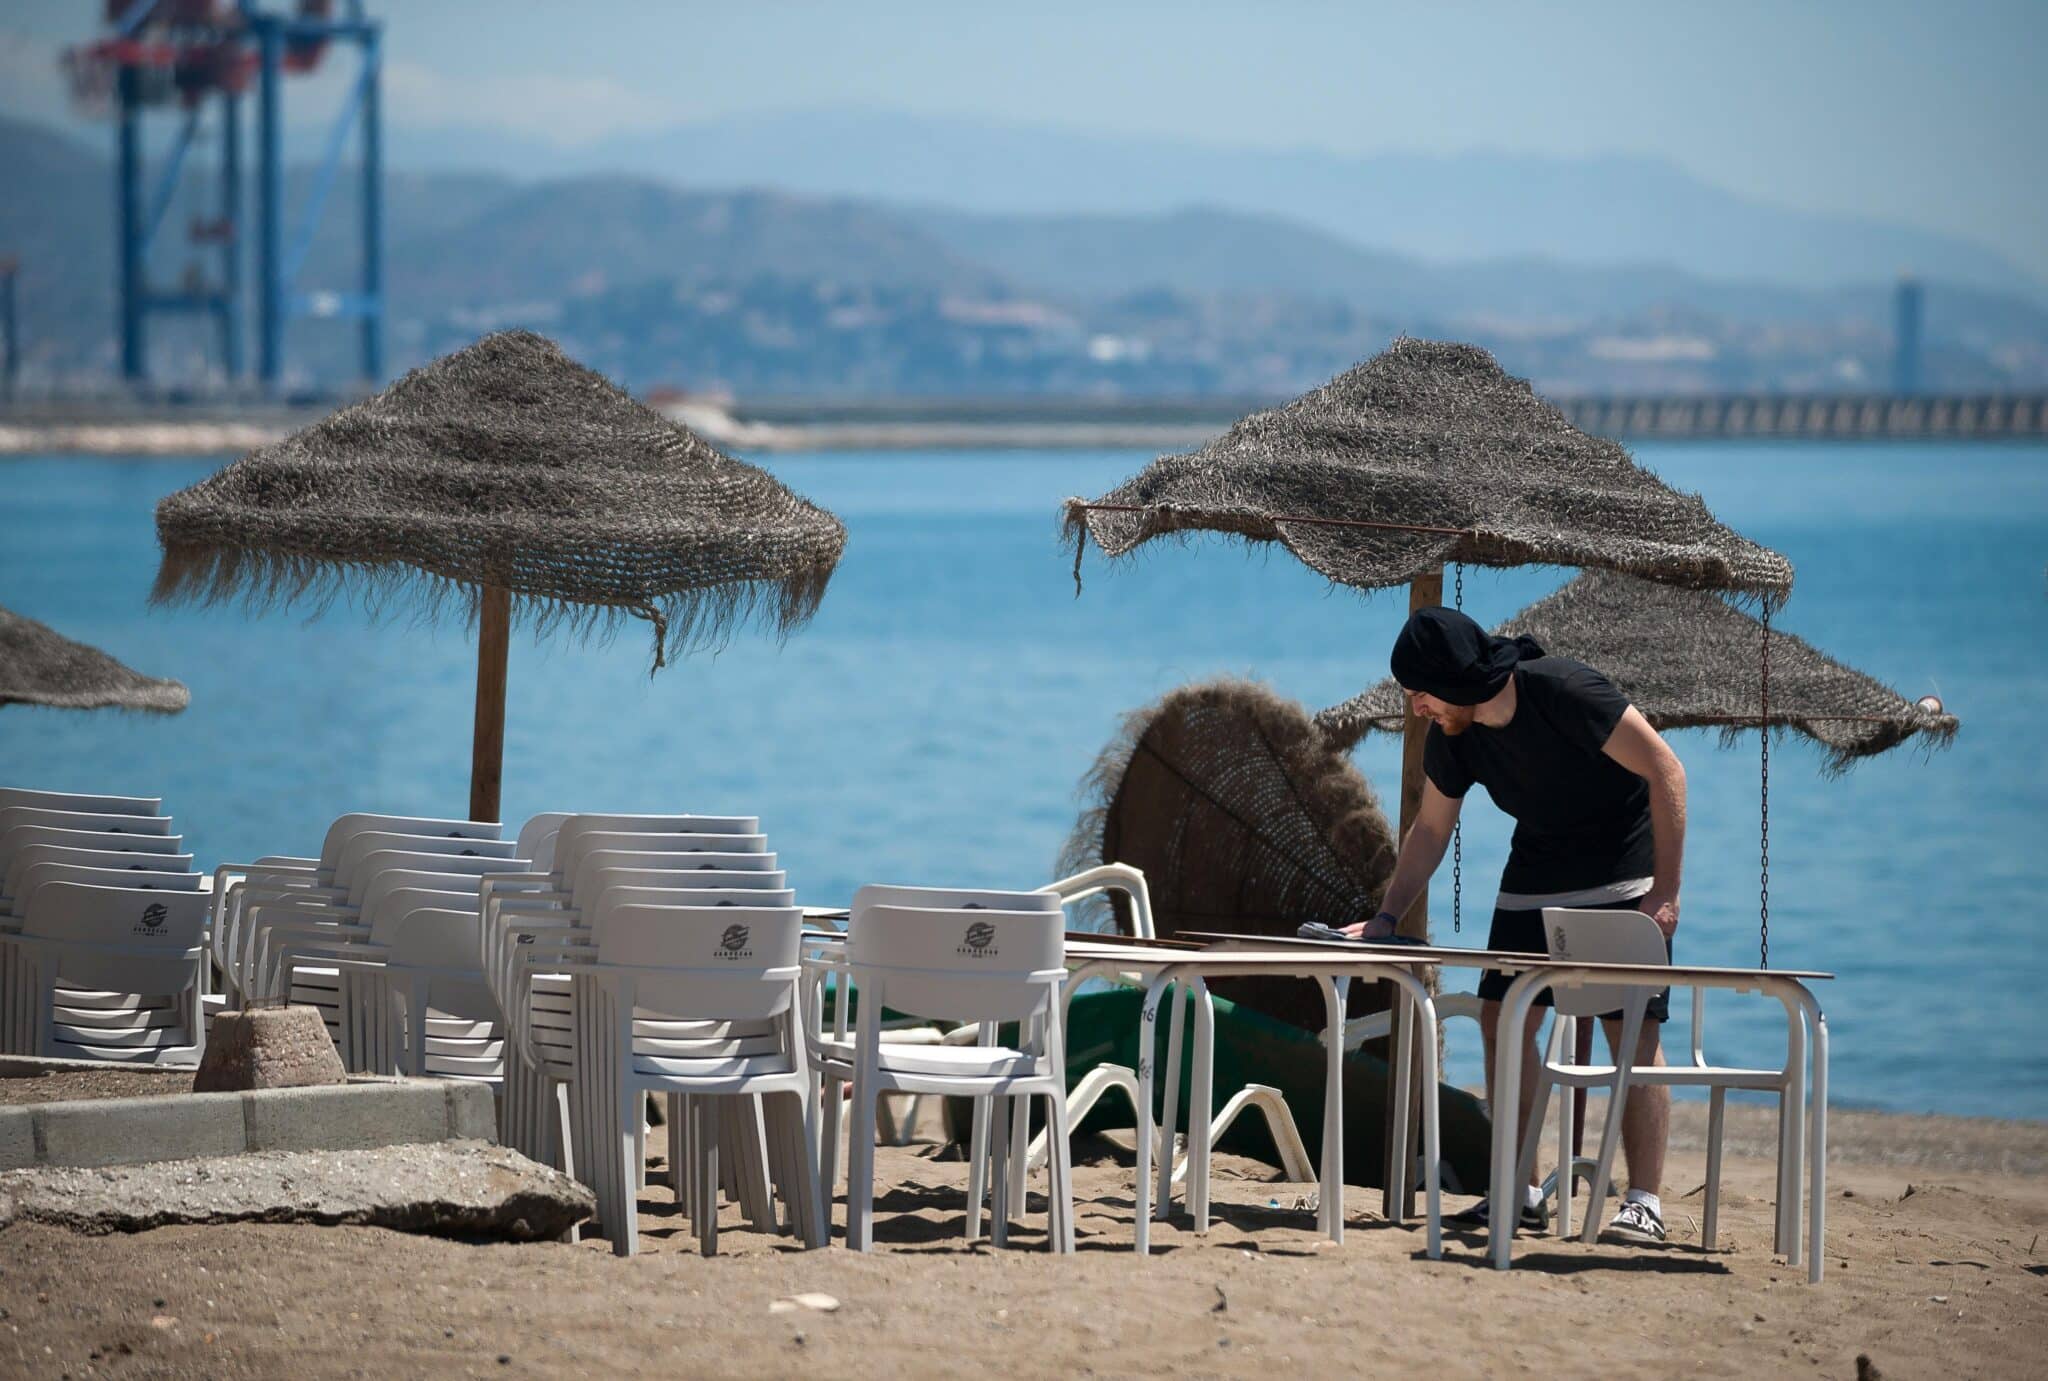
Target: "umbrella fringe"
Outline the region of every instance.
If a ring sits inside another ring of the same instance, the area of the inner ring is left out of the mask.
[[[416,623],[436,622],[454,608],[471,624],[477,619],[481,587],[398,562],[344,564],[311,556],[219,546],[166,548],[150,598],[156,606],[189,600],[207,604],[236,604],[252,614],[310,601],[309,619],[320,617],[337,601],[346,601],[374,621],[406,616]],[[630,617],[644,619],[653,626],[651,675],[673,659],[696,652],[721,650],[736,631],[759,623],[783,639],[813,616],[823,599],[832,567],[808,568],[779,579],[730,582],[701,589],[664,592],[647,599],[603,604],[583,595],[572,597],[515,591],[511,599],[513,621],[539,637],[562,631],[581,641],[607,643]]]

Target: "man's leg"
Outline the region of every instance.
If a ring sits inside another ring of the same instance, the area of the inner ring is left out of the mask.
[[[1669,1133],[1671,1095],[1668,1085],[1632,1085],[1627,1096],[1622,1125],[1622,1143],[1630,1189],[1659,1196]],[[1661,1066],[1665,1063],[1661,1050],[1660,1023],[1646,1019],[1640,1031],[1633,1063],[1638,1068]],[[1622,1037],[1622,1021],[1610,1018],[1602,1020],[1610,1050],[1616,1050]]]
[[[1522,1145],[1539,1076],[1536,1036],[1548,1009],[1532,1006],[1523,1036],[1524,1046],[1515,1146]],[[1493,1000],[1483,1000],[1479,1020],[1482,1035],[1488,1099],[1493,1091],[1501,1002]],[[1532,1164],[1530,1184],[1541,1183],[1536,1169]]]

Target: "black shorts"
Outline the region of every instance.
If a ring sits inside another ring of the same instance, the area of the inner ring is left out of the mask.
[[[1548,953],[1541,910],[1507,910],[1498,908],[1494,911],[1486,948],[1493,950],[1538,954]],[[1476,993],[1482,1000],[1501,1001],[1513,980],[1509,974],[1490,969],[1482,972]],[[1658,1023],[1667,1022],[1669,1015],[1669,986],[1656,992],[1645,1008],[1645,1020]],[[1589,910],[1636,910],[1636,900],[1573,908]],[[1545,1008],[1553,1005],[1552,992],[1546,988],[1534,997],[1534,1005]],[[1620,1010],[1602,1015],[1604,1019],[1620,1019],[1623,1014]],[[1667,962],[1672,954],[1672,938],[1666,935]]]

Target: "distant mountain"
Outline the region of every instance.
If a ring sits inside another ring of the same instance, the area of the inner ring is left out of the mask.
[[[798,192],[937,204],[981,213],[1155,214],[1190,205],[1212,205],[1284,218],[1323,230],[1353,244],[1434,261],[1542,258],[1575,265],[1659,264],[1710,278],[1753,279],[1811,287],[1890,280],[1901,272],[2048,298],[2048,291],[1996,251],[1958,237],[1862,217],[1801,211],[1759,203],[1706,184],[1664,160],[1618,156],[1572,159],[1493,153],[1349,156],[1314,150],[1235,150],[1164,139],[1113,138],[1042,127],[896,113],[831,110],[736,116],[610,139],[572,153],[577,162],[693,185],[770,185]],[[572,155],[534,151],[529,169]]]
[[[1281,393],[1316,382],[1403,332],[1474,339],[1547,389],[1870,388],[1888,376],[1892,286],[1887,275],[1822,286],[1708,276],[1654,262],[1591,264],[1524,256],[1454,262],[1359,244],[1314,224],[1211,205],[1142,212],[1041,215],[764,190],[712,190],[619,173],[518,181],[494,172],[391,171],[385,182],[388,368],[402,369],[502,325],[523,325],[557,334],[572,351],[637,386],[678,383],[780,393]],[[1,250],[22,256],[22,317],[32,376],[109,373],[115,367],[112,179],[107,152],[32,125],[0,119]],[[1925,379],[1939,387],[2039,387],[2048,382],[2048,307],[2023,294],[1932,280],[1927,291]],[[299,291],[350,290],[357,284],[357,180],[347,171],[336,182],[296,284]],[[196,167],[150,268],[154,283],[213,280],[217,256],[175,232],[214,203],[208,170]],[[287,347],[294,369],[310,379],[346,380],[357,366],[350,322],[298,320]],[[196,379],[213,355],[208,321],[157,318],[148,327],[159,379]],[[291,171],[288,202],[302,207],[311,174]]]

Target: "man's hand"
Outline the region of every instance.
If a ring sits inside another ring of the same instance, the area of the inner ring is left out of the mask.
[[[1396,932],[1397,920],[1386,912],[1382,912],[1369,920],[1352,924],[1342,928],[1343,933],[1353,938],[1370,941],[1387,939]]]
[[[1641,897],[1636,908],[1652,919],[1668,939],[1674,935],[1678,925],[1679,913],[1679,898],[1676,894],[1665,895],[1654,890]]]

